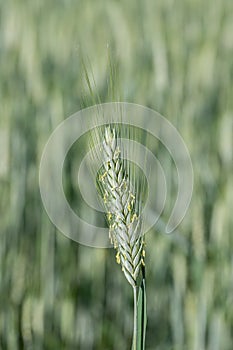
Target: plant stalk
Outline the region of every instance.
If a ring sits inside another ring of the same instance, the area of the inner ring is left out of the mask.
[[[133,286],[134,302],[134,318],[133,337],[132,350],[145,350],[146,325],[147,324],[146,305],[146,297],[145,276],[145,268],[143,267],[142,271],[142,275],[143,277],[140,285],[138,286]]]
[[[137,299],[137,287],[135,286],[133,287],[134,303],[134,315],[133,332],[133,345],[132,350],[137,350],[137,341],[138,325],[138,316]]]

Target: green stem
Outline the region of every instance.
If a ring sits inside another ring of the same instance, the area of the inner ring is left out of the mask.
[[[133,287],[134,301],[134,318],[133,339],[132,350],[145,350],[145,346],[146,326],[147,321],[146,308],[146,297],[145,276],[145,271],[144,266],[142,270],[143,276],[140,286],[137,286]]]
[[[134,303],[134,318],[133,335],[133,345],[132,350],[137,350],[137,337],[138,321],[138,316],[137,299],[137,287],[135,286],[134,288],[133,286]]]

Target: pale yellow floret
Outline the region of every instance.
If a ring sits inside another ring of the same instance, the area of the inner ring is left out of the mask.
[[[106,191],[103,198],[104,203],[106,204],[107,202],[108,193]]]
[[[112,229],[115,229],[117,225],[115,221],[111,226]]]
[[[107,176],[107,171],[105,171],[105,173],[99,176],[99,181],[103,182],[105,177]]]
[[[120,256],[119,250],[116,255],[116,260],[117,264],[120,264],[121,263]]]
[[[131,223],[132,223],[137,219],[138,219],[137,215],[134,213],[131,219]]]

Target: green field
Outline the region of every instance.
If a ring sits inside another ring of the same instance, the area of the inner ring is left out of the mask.
[[[158,224],[146,237],[147,298],[148,316],[146,350],[232,350],[233,344],[233,100],[233,0],[197,0],[118,0],[76,0],[33,0],[0,0],[0,350],[32,349],[129,350],[131,345],[133,306],[131,289],[115,261],[115,252],[111,249],[96,249],[85,247],[66,238],[51,223],[42,205],[38,180],[39,165],[43,149],[50,134],[61,121],[82,108],[93,103],[83,77],[82,56],[86,57],[89,73],[95,77],[95,92],[102,102],[112,101],[108,91],[109,82],[108,51],[112,52],[112,59],[117,72],[116,82],[121,100],[144,105],[161,113],[177,128],[187,144],[192,160],[195,180],[192,201],[184,220],[173,235],[164,235],[163,230],[174,202],[176,190],[175,168],[168,154],[158,147],[158,154],[168,177],[169,191],[165,210]],[[68,196],[74,208],[85,213],[86,208],[76,195],[73,184],[76,175],[74,166],[69,161],[64,176]],[[72,155],[78,161],[81,156],[75,149]]]

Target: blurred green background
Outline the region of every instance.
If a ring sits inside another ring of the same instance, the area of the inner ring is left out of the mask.
[[[148,350],[231,350],[233,346],[233,118],[233,0],[202,1],[198,0],[146,0],[142,1],[38,0],[0,0],[0,250],[0,349],[72,349],[91,350],[130,349],[132,329],[132,292],[115,260],[114,250],[92,249],[66,239],[51,223],[42,205],[38,185],[38,169],[43,148],[50,134],[61,121],[82,107],[82,96],[91,103],[87,88],[83,82],[80,49],[88,56],[96,82],[96,90],[103,102],[107,101],[108,70],[107,45],[114,53],[114,63],[118,68],[119,89],[123,101],[139,103],[157,110],[175,125],[185,140],[192,158],[195,178],[193,197],[188,213],[175,234],[170,236],[163,235],[163,225],[167,220],[166,211],[157,228],[147,236],[147,258],[148,325],[146,342]],[[175,191],[175,172],[171,170],[171,159],[165,154],[163,165],[170,180],[170,188]]]

